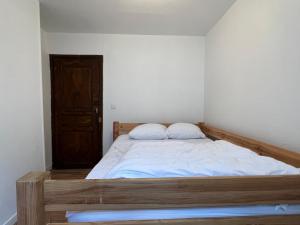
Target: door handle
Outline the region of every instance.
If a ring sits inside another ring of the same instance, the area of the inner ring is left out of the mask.
[[[99,112],[99,111],[98,107],[95,107],[95,112],[97,116]],[[99,115],[98,119],[98,123],[102,123],[102,119]]]

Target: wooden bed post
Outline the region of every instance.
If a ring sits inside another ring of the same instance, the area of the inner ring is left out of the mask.
[[[17,199],[17,225],[45,225],[45,221],[44,198],[44,180],[50,177],[50,174],[47,172],[31,172],[21,178],[16,182]]]
[[[113,140],[115,141],[120,134],[119,133],[119,124],[120,126],[119,122],[115,121],[114,123],[113,121]]]

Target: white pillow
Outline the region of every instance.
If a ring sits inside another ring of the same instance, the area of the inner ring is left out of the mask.
[[[170,125],[167,130],[167,134],[168,138],[173,139],[178,139],[182,140],[189,139],[193,139],[206,138],[205,134],[203,133],[199,127],[193,124],[187,123],[177,123]]]
[[[136,127],[131,131],[129,133],[129,137],[133,139],[140,140],[158,140],[167,139],[166,126],[165,126],[161,124],[144,124]]]

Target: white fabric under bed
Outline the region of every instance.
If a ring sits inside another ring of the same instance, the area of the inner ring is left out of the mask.
[[[209,139],[197,139],[180,141],[176,140],[143,141],[129,139],[128,135],[121,135],[113,144],[107,153],[88,175],[86,179],[138,178],[161,177],[200,176],[230,176],[295,174],[299,174],[299,169],[273,159],[268,157],[262,157],[247,149],[222,141],[213,142]],[[183,209],[115,210],[107,210],[83,212],[68,212],[67,217],[69,222],[97,222],[131,220],[175,219],[178,219],[249,216],[280,215],[300,214],[300,205],[262,205],[258,206],[224,207]]]
[[[256,216],[295,215],[300,214],[300,205],[264,205],[262,206],[229,207],[200,208],[184,209],[175,209],[143,210],[122,210],[116,211],[105,210],[101,211],[79,212],[74,213],[72,212],[67,213],[68,222],[74,223],[77,222],[100,222],[117,221],[140,220],[153,220],[176,219],[208,218],[216,218],[237,217]]]

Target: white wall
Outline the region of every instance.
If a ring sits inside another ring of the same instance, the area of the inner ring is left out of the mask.
[[[42,100],[41,62],[39,8],[38,0],[2,0],[0,10],[0,24],[1,36],[0,47],[1,51],[0,58],[0,151],[0,224],[13,224],[15,221],[16,204],[15,183],[17,179],[26,173],[31,170],[40,170],[44,169],[44,158]]]
[[[104,55],[104,151],[107,150],[112,142],[112,124],[114,120],[132,122],[159,122],[188,121],[193,122],[202,121],[203,117],[204,69],[204,37],[166,36],[121,35],[81,34],[73,34],[49,33],[47,36],[49,53],[56,54],[99,54]],[[111,110],[111,104],[116,105],[116,110]]]
[[[46,169],[51,169],[52,167],[52,139],[51,118],[51,87],[50,82],[51,84],[50,75],[50,64],[48,51],[47,34],[44,30],[41,30],[41,41],[42,63],[42,73],[43,95],[43,101],[44,123],[44,129],[45,151],[45,163]]]
[[[206,44],[205,113],[205,121],[214,125],[287,148],[293,150],[300,151],[300,137],[299,133],[300,123],[299,111],[300,107],[300,60],[300,0],[238,0],[215,27],[207,34]]]

